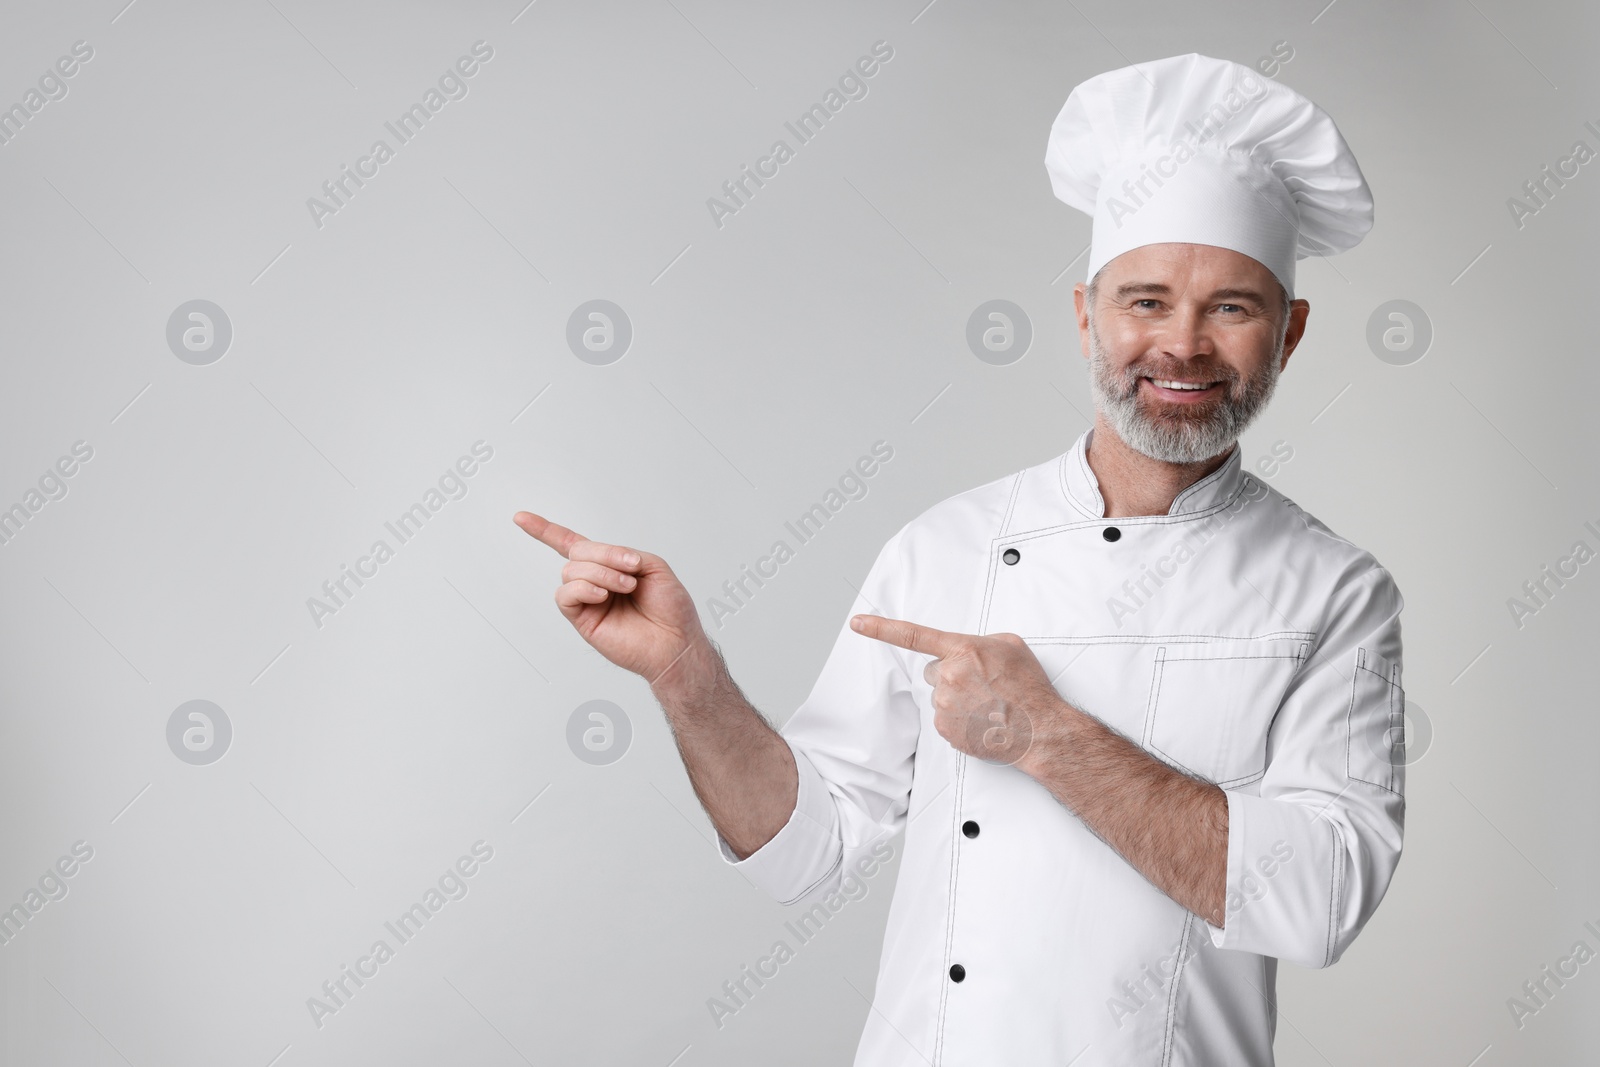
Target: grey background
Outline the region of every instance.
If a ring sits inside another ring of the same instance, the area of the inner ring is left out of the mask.
[[[1325,972],[1283,968],[1278,1053],[1283,1065],[1587,1063],[1600,1036],[1600,963],[1589,964],[1519,1030],[1505,1002],[1600,923],[1592,666],[1600,563],[1590,563],[1519,629],[1506,601],[1600,522],[1594,459],[1593,279],[1600,163],[1590,163],[1519,229],[1505,202],[1599,124],[1593,4],[1122,3],[738,4],[699,1],[423,3],[6,3],[0,40],[0,103],[16,102],[79,39],[95,54],[0,153],[6,225],[0,268],[0,506],[11,507],[80,439],[94,454],[1,551],[0,905],[10,907],[78,840],[94,855],[0,952],[0,1056],[6,1064],[848,1064],[868,1009],[894,864],[720,1029],[705,1002],[784,934],[785,911],[723,865],[648,688],[591,653],[552,605],[560,559],[510,524],[518,508],[664,555],[702,602],[759,555],[880,438],[895,458],[715,636],[754,703],[781,723],[810,689],[868,564],[891,532],[936,500],[1065,451],[1091,412],[1070,297],[1085,265],[1090,221],[1052,198],[1042,162],[1048,126],[1075,83],[1126,63],[1193,51],[1253,64],[1286,40],[1294,56],[1276,75],[1334,115],[1376,192],[1376,228],[1354,252],[1299,267],[1311,324],[1270,408],[1242,443],[1247,464],[1284,441],[1294,452],[1271,482],[1391,569],[1405,596],[1405,689],[1434,732],[1410,769],[1407,849],[1386,902],[1343,961]],[[494,58],[321,229],[305,205],[479,39]],[[494,456],[334,617],[314,626],[306,603],[480,439]],[[320,1029],[305,1005],[480,838],[494,857]],[[721,229],[705,205],[881,39],[895,56]],[[1016,302],[1032,320],[1031,350],[1004,367],[978,360],[964,342],[968,315],[994,298]],[[609,366],[578,360],[564,340],[573,309],[600,298],[626,310],[632,347]],[[196,367],[168,349],[168,316],[197,298],[224,308],[234,333],[223,359]],[[1393,366],[1367,347],[1368,317],[1400,298],[1424,308],[1435,334],[1423,359]],[[224,708],[233,734],[223,758],[197,766],[168,748],[168,718],[191,699]],[[633,729],[624,757],[597,765],[568,748],[568,716],[588,700],[614,701]]]

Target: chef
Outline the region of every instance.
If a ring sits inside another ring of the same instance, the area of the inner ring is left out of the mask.
[[[556,603],[582,636],[612,661],[649,679],[727,862],[776,900],[825,916],[846,875],[868,870],[892,836],[906,835],[876,985],[855,1061],[858,1067],[1271,1065],[1278,961],[1318,968],[1337,962],[1381,902],[1399,860],[1405,806],[1399,590],[1382,565],[1244,468],[1237,437],[1264,406],[1306,327],[1309,303],[1294,296],[1296,260],[1352,248],[1372,225],[1372,200],[1355,159],[1329,116],[1304,97],[1237,64],[1191,53],[1104,73],[1075,87],[1050,130],[1045,163],[1056,196],[1093,217],[1089,280],[1073,293],[1096,412],[1093,424],[1066,453],[937,503],[900,528],[880,550],[811,693],[778,734],[749,706],[699,623],[692,598],[659,555],[597,542],[525,511],[514,520],[567,558]]]

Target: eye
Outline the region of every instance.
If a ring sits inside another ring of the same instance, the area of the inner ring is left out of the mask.
[[[1153,298],[1144,298],[1136,301],[1136,305],[1152,305],[1149,309],[1153,309],[1153,305],[1158,305],[1159,301]]]
[[[1245,310],[1241,305],[1233,304],[1225,304],[1220,307],[1225,310],[1230,309],[1241,312]]]

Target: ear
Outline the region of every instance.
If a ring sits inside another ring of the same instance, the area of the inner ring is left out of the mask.
[[[1088,328],[1088,310],[1086,284],[1080,282],[1075,285],[1073,291],[1076,317],[1080,334],[1080,346],[1083,357],[1087,360],[1091,358]]]
[[[1291,300],[1288,323],[1285,328],[1285,339],[1280,371],[1285,368],[1291,356],[1304,334],[1309,313],[1309,302],[1303,299]]]

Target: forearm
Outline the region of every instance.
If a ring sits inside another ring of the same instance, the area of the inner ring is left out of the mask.
[[[1228,809],[1226,796],[1219,787],[1176,771],[1091,716],[1064,703],[1039,718],[1032,745],[1017,766],[1042,783],[1089,828],[1174,901],[1218,927],[1223,927],[1228,847]]]
[[[720,654],[703,636],[650,685],[664,711],[693,788],[717,830],[738,858],[744,859],[776,835],[794,812],[798,789],[797,769],[789,746],[746,699],[730,675]]]

